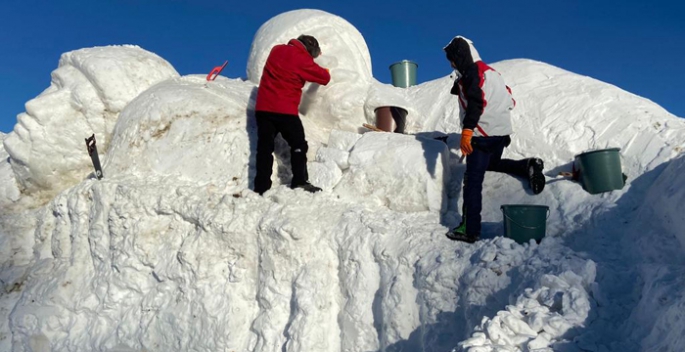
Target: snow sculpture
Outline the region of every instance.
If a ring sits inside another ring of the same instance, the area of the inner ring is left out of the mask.
[[[9,156],[5,150],[3,144],[0,143],[0,208],[4,208],[17,201],[20,199],[21,195],[11,168],[11,164],[8,162]],[[4,140],[8,136],[0,132],[0,141]]]
[[[153,84],[178,75],[174,68],[165,60],[136,46],[108,46],[76,50],[62,55],[57,69],[52,72],[51,86],[35,98],[26,103],[26,112],[19,115],[14,131],[4,141],[5,148],[9,155],[16,180],[23,191],[29,194],[39,192],[51,195],[82,180],[93,169],[85,147],[84,139],[95,133],[101,153],[106,151],[110,141],[110,135],[119,113],[127,103]]]

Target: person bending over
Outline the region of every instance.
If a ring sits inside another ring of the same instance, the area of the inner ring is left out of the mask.
[[[308,147],[303,126],[298,114],[298,110],[304,85],[307,81],[327,86],[331,78],[329,71],[315,63],[313,59],[320,55],[319,43],[313,36],[301,35],[296,39],[292,39],[286,44],[280,44],[273,47],[265,63],[257,94],[255,112],[258,132],[256,174],[253,190],[261,195],[272,187],[271,180],[275,137],[279,132],[289,145],[291,154],[291,165],[293,177],[291,183],[291,188],[301,188],[309,192],[321,191],[321,189],[309,183],[307,168],[307,154]]]

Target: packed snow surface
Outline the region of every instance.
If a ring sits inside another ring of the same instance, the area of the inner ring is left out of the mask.
[[[483,239],[471,245],[448,240],[443,234],[459,222],[464,164],[460,163],[457,98],[448,94],[453,80],[448,76],[402,90],[379,82],[371,76],[371,58],[361,32],[340,17],[316,10],[300,10],[279,15],[263,25],[254,38],[245,80],[220,77],[208,83],[201,74],[180,77],[167,61],[135,45],[80,49],[63,55],[49,88],[28,103],[12,134],[1,135],[0,160],[0,283],[0,351],[466,351],[680,351],[685,349],[685,264],[684,259],[685,122],[647,100],[600,81],[531,60],[509,60],[493,64],[511,88],[518,105],[513,111],[514,141],[504,154],[508,158],[543,157],[548,180],[544,193],[532,195],[525,180],[488,172],[484,182]],[[278,138],[273,188],[262,197],[250,190],[255,170],[256,131],[254,101],[262,66],[272,46],[304,33],[317,36],[324,54],[316,61],[332,70],[330,86],[306,85],[300,111],[310,145],[308,166],[311,181],[325,190],[315,194],[289,189],[289,158],[287,144]],[[560,171],[570,171],[574,156],[585,151],[619,147],[627,183],[623,189],[597,195],[587,194],[578,183],[557,176]],[[517,243],[503,235],[501,204],[548,205],[547,235],[541,242]],[[408,110],[408,135],[364,131],[360,124],[373,121],[375,108],[396,105]],[[96,180],[83,140],[95,133],[105,178]]]

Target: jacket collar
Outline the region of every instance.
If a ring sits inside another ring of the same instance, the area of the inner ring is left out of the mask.
[[[299,48],[304,51],[308,53],[303,43],[296,39],[291,39],[288,43],[288,45],[291,45]]]

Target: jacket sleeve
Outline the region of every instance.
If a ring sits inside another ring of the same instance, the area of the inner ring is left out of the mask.
[[[305,81],[317,83],[323,85],[327,85],[331,78],[330,73],[320,66],[313,61],[310,57],[309,60],[304,61],[300,68],[300,75]]]
[[[481,81],[482,79],[477,70],[466,75],[462,79],[462,83],[465,97],[467,101],[467,106],[463,123],[463,129],[475,129],[483,112],[485,103],[484,98],[484,93],[481,87]]]
[[[511,98],[512,102],[512,106],[510,108],[511,111],[515,106],[516,108],[516,101],[513,97],[513,94],[510,87],[508,86],[506,86],[506,90],[507,90]]]

